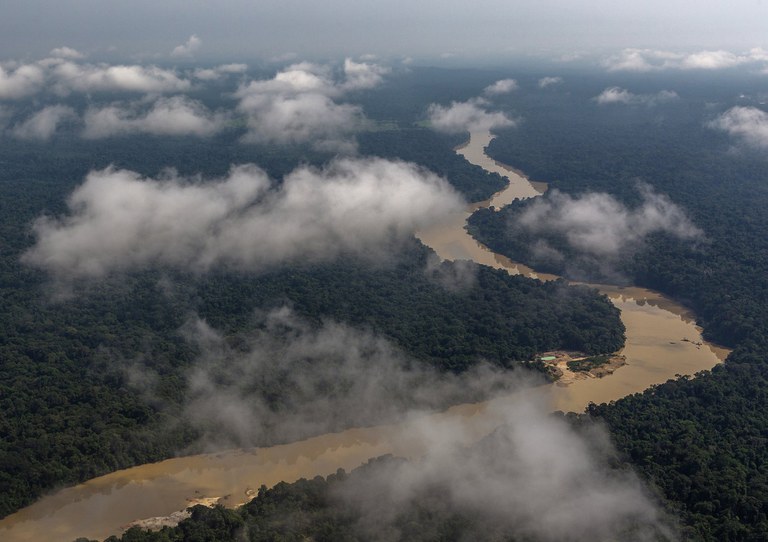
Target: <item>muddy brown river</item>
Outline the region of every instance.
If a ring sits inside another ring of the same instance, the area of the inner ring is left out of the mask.
[[[119,471],[52,494],[0,521],[0,540],[5,542],[30,541],[71,541],[78,537],[101,539],[120,532],[135,520],[171,515],[200,499],[215,497],[231,507],[246,501],[259,486],[334,473],[339,467],[349,471],[375,456],[390,453],[406,457],[422,456],[435,441],[429,435],[450,434],[461,444],[474,442],[504,422],[504,404],[513,398],[500,398],[485,403],[458,405],[442,413],[413,415],[401,423],[326,434],[295,443],[252,450],[237,450],[178,458]],[[711,368],[726,357],[729,350],[704,342],[692,312],[660,294],[646,289],[591,285],[599,289],[620,309],[628,340],[622,352],[628,363],[605,378],[579,380],[567,386],[544,386],[519,392],[541,396],[552,409],[582,411],[590,401],[598,403],[618,399],[680,375],[689,375]],[[509,178],[511,184],[488,201],[476,204],[417,236],[446,260],[464,259],[549,281],[555,277],[534,271],[491,252],[468,235],[463,225],[473,209],[491,205],[499,208],[517,198],[537,197],[546,187],[540,183],[530,183],[522,174],[487,157],[484,149],[493,137],[489,132],[473,133],[468,143],[456,150],[470,162]]]

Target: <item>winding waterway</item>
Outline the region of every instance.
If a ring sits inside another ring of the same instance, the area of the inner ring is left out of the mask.
[[[55,493],[0,521],[0,540],[7,542],[53,540],[71,541],[78,537],[101,539],[120,532],[133,520],[173,514],[203,497],[221,497],[221,503],[234,506],[247,500],[259,486],[335,472],[339,468],[350,470],[374,456],[390,453],[406,457],[420,457],[431,445],[430,435],[449,433],[461,442],[472,443],[504,422],[504,403],[514,399],[503,398],[483,403],[458,405],[442,413],[415,416],[399,424],[357,429],[323,435],[295,443],[252,450],[237,450],[178,458],[119,471]],[[683,374],[689,375],[711,368],[728,354],[728,350],[705,342],[691,312],[660,294],[646,289],[594,285],[620,309],[628,340],[622,352],[628,363],[606,378],[579,380],[567,386],[546,386],[520,393],[544,394],[553,409],[582,411],[588,403],[614,400]],[[475,208],[492,205],[499,208],[517,198],[537,197],[545,187],[531,183],[519,173],[488,158],[484,149],[493,137],[489,132],[471,134],[470,142],[456,150],[470,162],[508,177],[511,184],[488,201],[476,204],[417,236],[444,260],[464,259],[545,280],[557,277],[538,273],[490,251],[468,235],[464,227],[466,219]]]

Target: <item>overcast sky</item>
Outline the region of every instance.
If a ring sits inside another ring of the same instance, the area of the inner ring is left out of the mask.
[[[167,56],[193,34],[200,38],[193,51],[195,59],[234,58],[268,58],[286,54],[340,56],[370,53],[385,56],[434,57],[448,53],[466,57],[535,54],[552,55],[609,48],[728,49],[735,51],[768,46],[765,23],[768,19],[768,0],[650,0],[626,2],[611,0],[420,0],[222,0],[218,2],[197,0],[1,0],[0,5],[0,49],[3,58],[38,58],[55,47],[68,46],[94,56],[110,52],[120,56]]]

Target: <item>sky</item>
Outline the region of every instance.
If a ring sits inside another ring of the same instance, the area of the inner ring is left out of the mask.
[[[656,0],[625,2],[610,0],[479,0],[472,2],[453,0],[387,0],[327,0],[323,2],[304,0],[226,0],[218,2],[199,0],[111,0],[3,0],[0,4],[0,50],[3,58],[37,58],[56,47],[68,46],[90,55],[120,55],[136,57],[167,56],[194,35],[198,40],[191,50],[198,59],[279,57],[291,53],[302,57],[374,54],[384,57],[498,57],[521,55],[554,55],[628,48],[660,48],[676,50],[725,49],[737,52],[767,45],[764,22],[768,19],[768,0],[735,0],[728,2],[709,0]]]

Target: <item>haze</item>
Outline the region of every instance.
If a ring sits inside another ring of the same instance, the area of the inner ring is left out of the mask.
[[[554,56],[619,48],[718,49],[741,51],[765,45],[764,21],[768,18],[768,3],[760,0],[738,0],[727,3],[686,0],[635,2],[614,2],[607,0],[580,0],[569,2],[546,0],[482,0],[478,2],[391,0],[387,2],[336,0],[313,2],[292,0],[230,1],[219,3],[173,0],[158,2],[146,0],[103,2],[96,0],[65,0],[58,2],[39,0],[6,0],[0,8],[0,48],[6,57],[39,57],[54,48],[66,45],[88,54],[165,57],[208,59],[221,58],[274,58],[294,54],[302,57],[374,54],[381,56],[464,58],[534,55]]]

